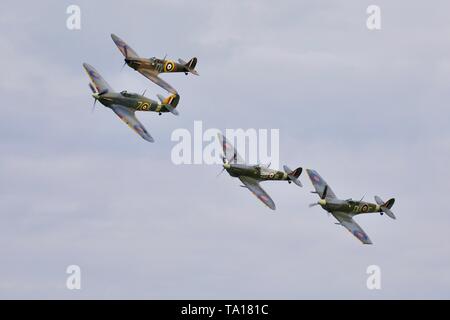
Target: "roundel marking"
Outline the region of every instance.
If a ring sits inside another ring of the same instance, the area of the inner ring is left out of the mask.
[[[166,61],[164,65],[164,71],[169,72],[173,71],[174,69],[174,63],[171,61]]]
[[[362,212],[367,212],[368,210],[368,205],[366,204],[364,204],[361,209]]]
[[[358,230],[355,230],[353,233],[358,239],[363,240],[367,240],[367,236],[365,234]]]

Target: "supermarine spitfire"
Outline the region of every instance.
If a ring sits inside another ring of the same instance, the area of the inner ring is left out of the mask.
[[[316,203],[311,204],[310,207],[319,205],[328,212],[332,214],[339,222],[336,224],[343,226],[364,244],[372,244],[371,240],[360,226],[353,220],[353,216],[361,214],[372,213],[376,212],[381,214],[386,213],[391,219],[397,219],[390,209],[391,209],[395,201],[394,197],[386,202],[381,200],[377,195],[375,198],[376,204],[365,202],[361,200],[357,201],[350,199],[344,200],[338,199],[333,191],[325,181],[315,170],[307,169],[307,172],[315,189],[315,193],[319,194],[320,200]]]
[[[163,60],[155,57],[149,58],[141,58],[132,48],[116,35],[111,34],[112,39],[124,57],[124,65],[126,64],[143,75],[147,78],[171,93],[176,94],[177,92],[173,87],[158,76],[161,73],[165,73],[182,72],[186,74],[191,73],[198,76],[198,73],[195,69],[197,62],[196,56],[187,62],[186,62],[181,59],[178,59],[178,63],[171,60],[167,60],[164,56]]]
[[[93,93],[92,95],[94,99],[94,107],[97,100],[106,107],[110,108],[113,111],[119,116],[119,118],[144,139],[150,142],[154,142],[154,140],[144,127],[135,116],[135,111],[151,111],[160,113],[170,112],[175,115],[178,115],[178,111],[175,109],[179,101],[179,94],[173,94],[166,98],[165,98],[160,95],[157,96],[161,102],[159,103],[148,98],[142,95],[125,91],[120,92],[115,92],[111,87],[100,75],[93,67],[84,62],[83,66],[91,80],[90,87]]]
[[[285,172],[274,170],[262,165],[246,165],[235,148],[227,141],[225,137],[218,133],[219,142],[221,143],[223,152],[222,158],[223,162],[223,168],[222,173],[225,169],[232,177],[236,177],[240,179],[244,187],[251,191],[256,197],[272,210],[276,209],[274,201],[270,197],[261,187],[259,183],[263,181],[282,180],[292,182],[301,187],[302,185],[298,178],[302,172],[302,168],[298,168],[292,172],[286,165],[284,168]]]

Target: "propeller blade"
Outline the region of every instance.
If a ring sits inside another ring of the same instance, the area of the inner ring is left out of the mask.
[[[95,107],[97,100],[98,99],[94,98],[94,102],[92,108],[91,113],[93,113],[95,109]]]
[[[125,61],[122,66],[120,71],[122,71],[126,64],[126,61]]]
[[[362,197],[360,201],[360,202],[363,201],[364,198],[366,194],[366,192]]]
[[[89,86],[89,87],[93,93],[97,93],[96,89],[95,88],[90,81]]]
[[[320,204],[316,202],[316,203],[309,204],[309,206],[310,208],[316,206]]]
[[[224,172],[225,168],[224,167],[216,177],[217,178]]]
[[[108,93],[108,89],[105,89],[101,91],[97,94],[100,96],[106,93]]]
[[[327,195],[328,187],[328,185],[326,185],[323,192],[321,199],[325,199]]]
[[[142,94],[142,96],[144,96],[146,92],[146,89],[145,89]]]

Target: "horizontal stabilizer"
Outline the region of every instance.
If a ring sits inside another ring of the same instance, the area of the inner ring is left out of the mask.
[[[160,94],[157,94],[157,96],[161,103],[163,102],[165,98],[163,98],[165,97]]]
[[[395,219],[396,219],[395,215],[394,214],[390,209],[386,207],[382,207],[383,212],[387,214],[390,218]]]
[[[168,111],[177,116],[179,115],[179,113],[174,107],[169,104],[164,104],[164,106]]]

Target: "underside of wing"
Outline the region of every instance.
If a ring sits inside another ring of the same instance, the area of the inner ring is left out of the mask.
[[[112,106],[111,109],[118,115],[121,120],[125,122],[128,126],[138,134],[144,139],[150,142],[154,142],[154,140],[144,127],[135,116],[134,111],[122,106]]]
[[[139,58],[138,54],[120,38],[117,36],[113,34],[111,34],[111,37],[121,53],[122,53],[125,58]]]
[[[334,212],[333,215],[340,223],[343,226],[359,240],[364,244],[372,244],[371,240],[361,227],[350,217],[347,214],[339,212]]]
[[[83,63],[83,66],[91,81],[93,86],[94,86],[93,91],[95,87],[95,89],[97,93],[102,92],[110,92],[114,90],[111,87],[97,71],[95,68],[90,65],[86,63]]]
[[[327,187],[326,198],[329,199],[333,199],[337,198],[335,194],[328,184],[326,182],[317,172],[317,171],[310,169],[306,170],[311,181],[316,191],[322,199],[323,195],[326,185]]]
[[[169,84],[163,80],[155,74],[150,71],[146,70],[139,70],[137,71],[153,82],[163,88],[169,92],[173,94],[177,94],[177,91]]]
[[[223,155],[227,160],[229,163],[238,164],[244,164],[243,160],[238,153],[235,147],[231,144],[229,142],[222,134],[218,133],[219,142],[220,142],[222,148],[223,154]]]
[[[274,202],[266,192],[260,187],[259,182],[255,179],[249,177],[241,176],[239,178],[244,185],[260,200],[271,209],[274,210],[276,209],[275,204]]]

